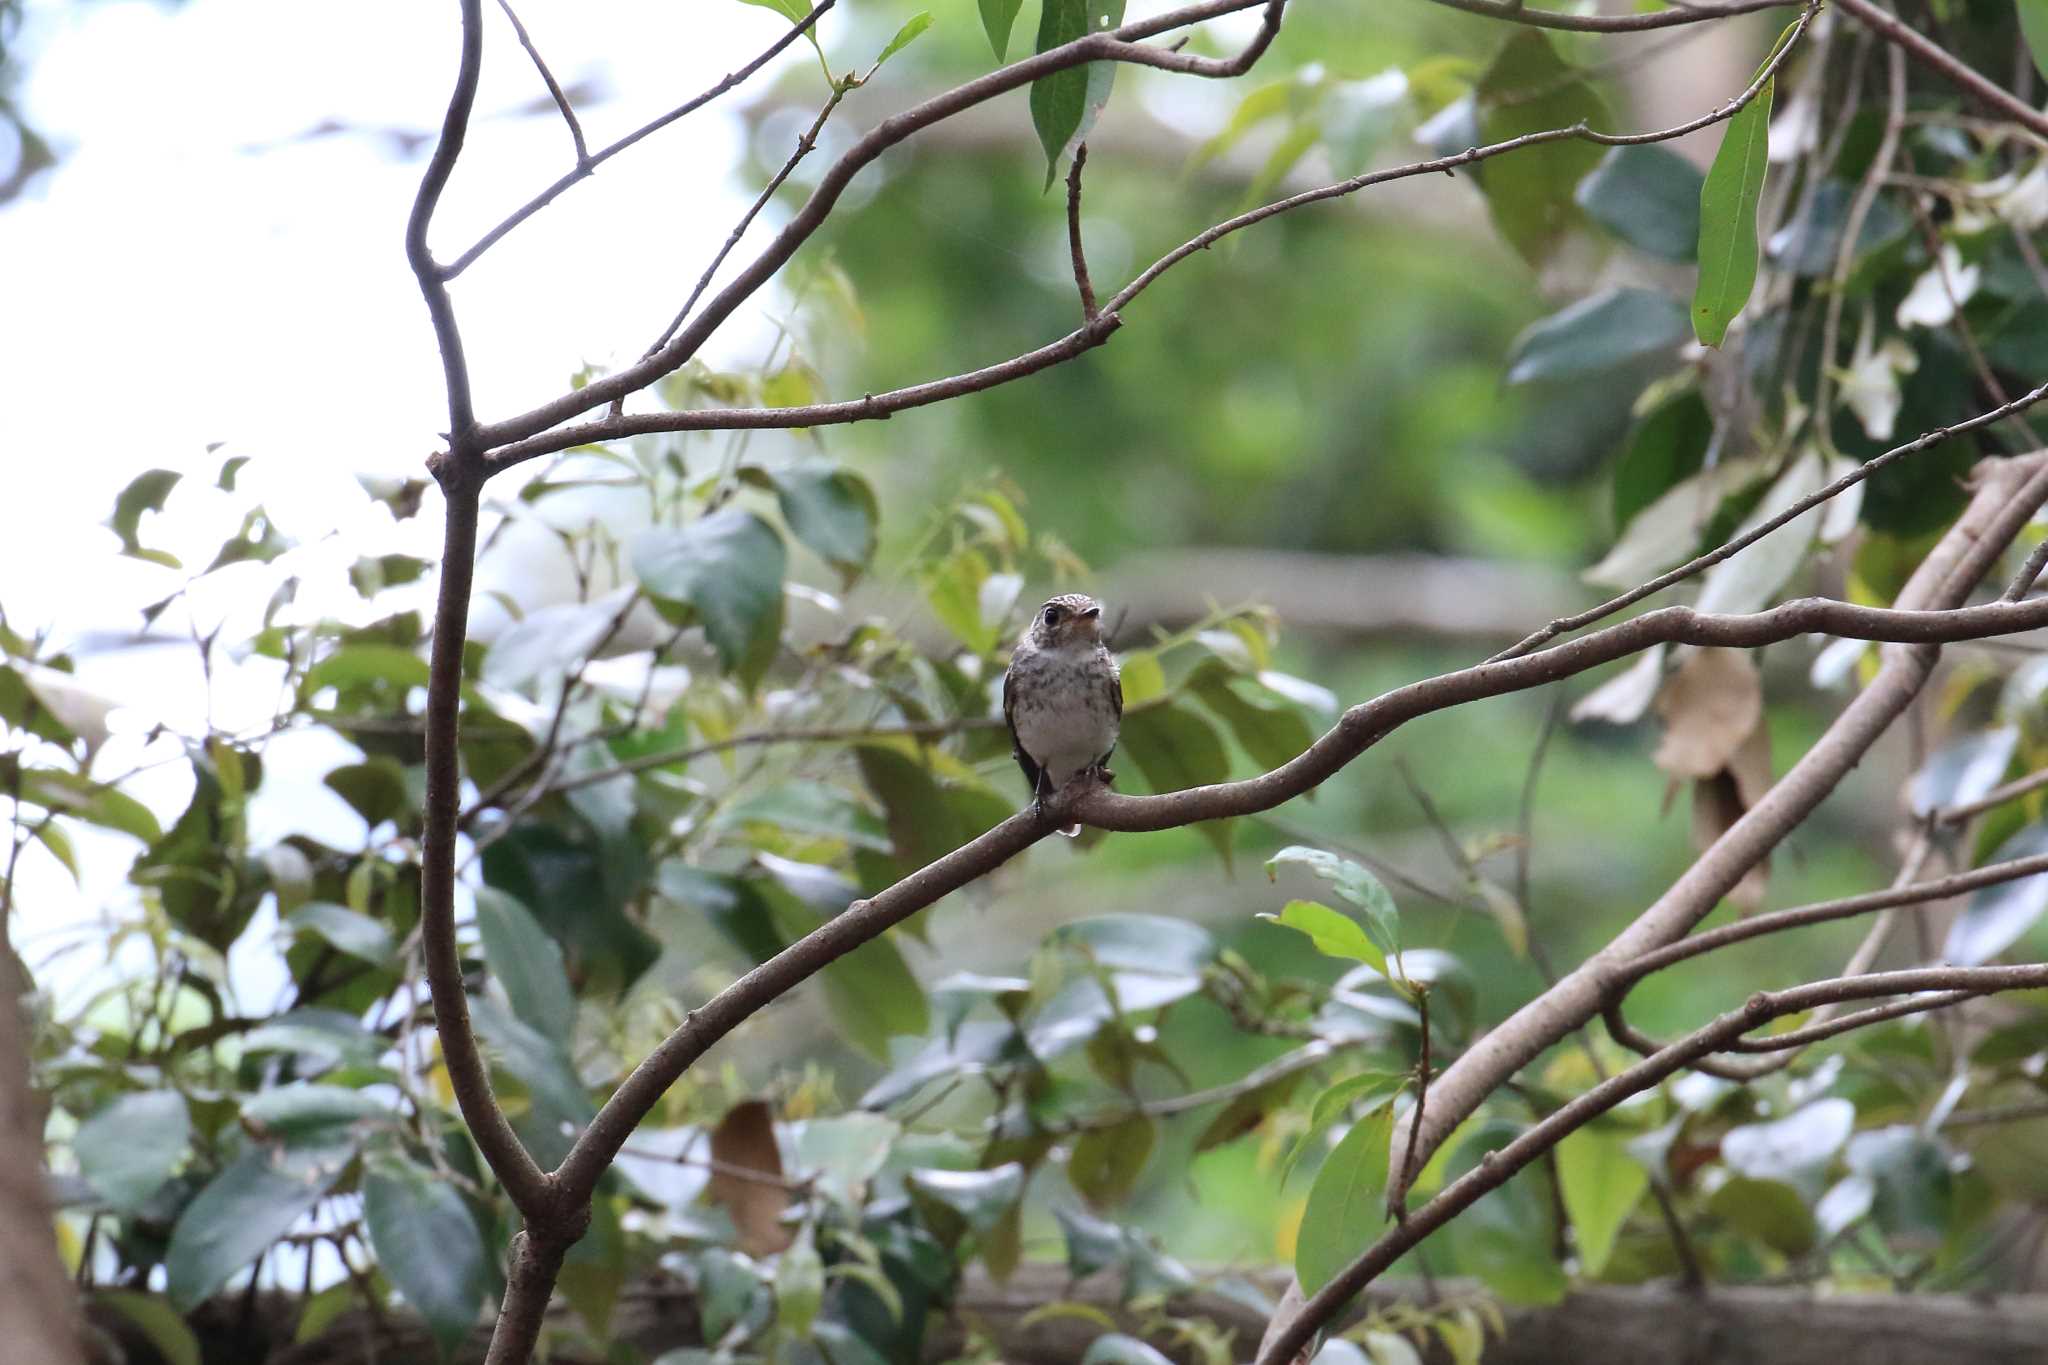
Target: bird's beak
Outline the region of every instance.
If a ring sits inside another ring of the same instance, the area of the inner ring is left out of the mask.
[[[1088,634],[1099,639],[1100,635],[1102,608],[1098,605],[1085,609],[1080,615],[1082,620],[1086,622]]]

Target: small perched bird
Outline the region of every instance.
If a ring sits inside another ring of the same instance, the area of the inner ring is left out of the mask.
[[[1101,636],[1102,606],[1086,595],[1069,594],[1053,597],[1040,608],[1017,645],[1004,681],[1004,716],[1013,740],[1013,753],[1033,792],[1034,804],[1042,811],[1045,800],[1078,776],[1090,772],[1106,784],[1114,776],[1105,765],[1117,742],[1123,705],[1119,668]],[[1078,823],[1060,828],[1069,838],[1079,833]]]

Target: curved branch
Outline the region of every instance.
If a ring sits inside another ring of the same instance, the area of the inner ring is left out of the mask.
[[[450,420],[449,441],[466,443],[474,422],[473,400],[463,345],[446,282],[447,275],[434,259],[427,239],[431,221],[463,147],[479,81],[482,55],[481,0],[461,0],[461,39],[458,72],[439,140],[425,170],[409,215],[405,237],[406,255],[428,309],[442,360]]]
[[[482,444],[489,449],[527,440],[574,416],[625,397],[675,370],[693,355],[739,306],[767,283],[823,223],[852,179],[884,152],[924,128],[1050,74],[1098,60],[1133,61],[1158,50],[1132,46],[1140,40],[1265,3],[1270,18],[1247,50],[1263,51],[1283,0],[1204,0],[1195,4],[1106,32],[1091,34],[995,70],[886,119],[855,142],[825,173],[807,201],[760,254],[706,304],[703,312],[654,355],[521,415],[486,426]]]
[[[1770,1020],[1830,1003],[1931,990],[1983,994],[2048,986],[2048,963],[2016,966],[1918,969],[1815,982],[1778,992],[1758,992],[1748,1002],[1571,1100],[1501,1149],[1488,1153],[1475,1168],[1417,1208],[1305,1301],[1298,1313],[1285,1322],[1276,1321],[1260,1351],[1257,1365],[1286,1365],[1301,1353],[1314,1334],[1398,1257],[1586,1123]]]
[[[1432,0],[1437,4],[1467,13],[1533,27],[1565,31],[1606,34],[1643,32],[1737,16],[1774,8],[1788,8],[1797,0],[1732,0],[1716,5],[1681,5],[1657,12],[1614,16],[1572,14],[1549,10],[1525,8],[1521,0]]]

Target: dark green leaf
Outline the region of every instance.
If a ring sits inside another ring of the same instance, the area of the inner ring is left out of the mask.
[[[487,963],[504,991],[515,1015],[548,1038],[567,1042],[575,1018],[575,1002],[559,944],[545,932],[529,910],[512,895],[491,887],[479,887],[476,892],[476,919]]]
[[[370,1094],[347,1087],[300,1081],[264,1090],[243,1102],[240,1119],[267,1139],[281,1139],[287,1151],[348,1149],[361,1139],[365,1125],[392,1117],[387,1103]]]
[[[1255,1130],[1287,1102],[1305,1073],[1296,1072],[1235,1097],[1207,1124],[1195,1140],[1194,1151],[1199,1154],[1232,1141]]]
[[[1626,528],[1644,510],[1677,485],[1700,471],[1714,428],[1713,419],[1698,391],[1689,389],[1658,405],[1638,423],[1616,467],[1613,488],[1613,525]]]
[[[1304,1290],[1313,1294],[1376,1238],[1387,1213],[1384,1208],[1394,1117],[1390,1107],[1383,1107],[1356,1122],[1325,1159],[1310,1191],[1296,1241],[1295,1268]]]
[[[906,874],[943,856],[960,846],[968,837],[955,812],[927,767],[895,746],[864,743],[855,752],[864,783],[882,805],[893,849],[902,871]]]
[[[180,1314],[162,1297],[133,1290],[101,1289],[92,1294],[92,1305],[119,1313],[139,1330],[166,1365],[203,1365],[199,1340]]]
[[[1531,1168],[1481,1197],[1444,1230],[1460,1269],[1478,1276],[1494,1294],[1512,1303],[1554,1303],[1563,1298],[1569,1284],[1553,1252],[1558,1235],[1554,1197],[1539,1169]],[[1446,1182],[1463,1177],[1491,1151],[1504,1146],[1522,1131],[1514,1123],[1483,1121],[1453,1155],[1445,1169]]]
[[[346,1164],[347,1153],[296,1160],[281,1160],[275,1152],[261,1145],[252,1147],[221,1171],[179,1215],[166,1255],[168,1297],[179,1310],[189,1313],[292,1227],[330,1188]]]
[[[117,497],[114,510],[107,524],[121,538],[123,554],[154,561],[176,569],[180,561],[165,552],[145,549],[140,542],[138,534],[140,520],[145,512],[161,511],[170,493],[183,476],[177,471],[153,469],[140,474],[126,485]]]
[[[544,1035],[515,1017],[489,997],[473,996],[469,1002],[478,1037],[491,1049],[506,1072],[520,1081],[529,1091],[534,1103],[551,1125],[580,1126],[591,1118],[596,1110],[562,1042]]]
[[[1774,232],[1764,248],[1774,267],[1805,278],[1831,276],[1836,266],[1842,236],[1855,190],[1841,181],[1831,180],[1820,185],[1802,216]],[[1852,263],[1904,239],[1913,226],[1911,216],[1897,208],[1889,197],[1881,196],[1871,201],[1861,226]]]
[[[404,769],[395,759],[379,756],[358,764],[345,765],[331,770],[323,777],[324,784],[339,794],[373,828],[388,820],[396,820],[410,810],[411,796]]]
[[[484,1291],[485,1253],[479,1229],[457,1189],[445,1180],[408,1162],[378,1162],[363,1180],[363,1216],[378,1264],[408,1303],[425,1320],[444,1358],[450,1356],[477,1323]]]
[[[1605,126],[1609,115],[1604,101],[1540,31],[1525,30],[1510,38],[1479,82],[1476,90],[1481,142],[1490,143],[1582,122],[1594,127]],[[1528,147],[1485,163],[1478,178],[1498,231],[1525,259],[1539,266],[1581,217],[1573,197],[1578,183],[1602,157],[1599,147],[1574,140]]]
[[[1031,86],[1030,103],[1034,126],[1049,162],[1045,184],[1049,188],[1057,174],[1058,164],[1072,142],[1085,135],[1086,127],[1107,97],[1116,64],[1104,62],[1071,67],[1039,78]],[[1043,0],[1040,26],[1034,51],[1041,53],[1122,23],[1124,0]]]
[[[1068,1164],[1068,1181],[1097,1210],[1124,1202],[1132,1193],[1157,1140],[1157,1124],[1142,1113],[1108,1128],[1092,1128],[1075,1141]]]
[[[1164,917],[1133,914],[1111,914],[1061,925],[1048,938],[1048,944],[1078,949],[1098,968],[1107,971],[1121,1010],[1132,1011],[1156,1008],[1199,991],[1203,970],[1216,958],[1217,946],[1212,935],[1197,925]]]
[[[757,887],[747,880],[692,868],[676,858],[662,862],[657,878],[661,895],[689,910],[705,914],[724,937],[758,965],[781,951],[787,941],[775,925],[773,912]]]
[[[1613,288],[1591,295],[1528,327],[1510,348],[1508,384],[1587,377],[1661,356],[1673,356],[1688,332],[1683,306],[1662,293],[1636,288]]]
[[[2048,0],[2016,0],[2018,18],[2024,40],[2037,71],[2048,77]]]
[[[822,974],[826,996],[846,1037],[878,1060],[888,1060],[890,1038],[923,1036],[931,1027],[927,997],[892,938],[883,935],[842,954],[827,965]]]
[[[1754,284],[1758,265],[1757,213],[1768,168],[1768,132],[1774,80],[1765,82],[1756,97],[1729,119],[1720,147],[1704,181],[1700,201],[1699,275],[1692,307],[1693,332],[1704,345],[1718,348],[1735,316],[1745,307]],[[1789,26],[1779,40],[1780,47],[1794,31]]]
[[[335,903],[314,901],[301,905],[284,918],[284,924],[294,930],[314,934],[338,950],[373,964],[383,964],[392,958],[393,944],[391,932],[386,926],[369,916]]]
[[[1290,705],[1258,702],[1241,695],[1226,676],[1216,671],[1203,671],[1195,682],[1196,693],[1204,705],[1227,724],[1249,757],[1266,769],[1278,768],[1298,756],[1314,742],[1315,733],[1298,709]]]
[[[659,528],[644,532],[632,543],[632,566],[641,583],[655,598],[693,610],[725,667],[751,684],[758,681],[771,658],[780,631],[786,554],[782,540],[772,527],[750,512],[731,507],[703,516],[679,530]]]
[[[1181,704],[1169,702],[1124,714],[1119,745],[1143,775],[1153,792],[1163,793],[1227,781],[1230,763],[1222,739],[1207,719]],[[1195,827],[1228,859],[1231,835],[1226,823],[1207,820]]]
[[[1022,0],[978,0],[979,10],[986,32],[998,63],[1006,61],[1007,47],[1014,22],[1022,4]]]
[[[1596,221],[1629,244],[1667,260],[1690,263],[1695,257],[1699,235],[1702,175],[1689,161],[1657,145],[1613,147],[1579,185],[1575,201]]]
[[[836,569],[849,583],[866,566],[874,551],[878,513],[873,491],[863,478],[831,460],[808,460],[768,472],[784,519],[797,539]],[[930,15],[919,16],[929,23]]]
[[[184,1155],[191,1127],[186,1100],[175,1090],[122,1095],[81,1125],[71,1142],[82,1176],[116,1209],[132,1209],[143,1203],[163,1185]]]
[[[1855,1106],[1849,1100],[1838,1098],[1819,1099],[1780,1119],[1732,1128],[1721,1139],[1721,1158],[1737,1174],[1760,1180],[1780,1180],[1796,1185],[1817,1175],[1848,1140],[1856,1120]]]
[[[1978,890],[1951,926],[1940,956],[1946,961],[1965,967],[1985,964],[2016,943],[2048,909],[2048,874],[2040,874]],[[2028,825],[1999,845],[1988,861],[1999,862],[2048,854],[2048,821]]]
[[[1800,1256],[1813,1249],[1818,1227],[1799,1191],[1783,1181],[1736,1176],[1722,1183],[1707,1201],[1708,1210],[1783,1255]]]
[[[915,1201],[923,1205],[941,1207],[958,1216],[967,1229],[980,1236],[992,1230],[1023,1193],[1026,1173],[1022,1165],[1012,1162],[984,1172],[935,1169],[914,1169],[905,1174],[905,1184]]]

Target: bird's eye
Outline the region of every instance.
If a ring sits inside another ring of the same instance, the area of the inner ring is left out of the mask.
[[[1060,609],[1053,605],[1048,605],[1043,611],[1043,619],[1047,625],[1057,624],[1060,616]]]

